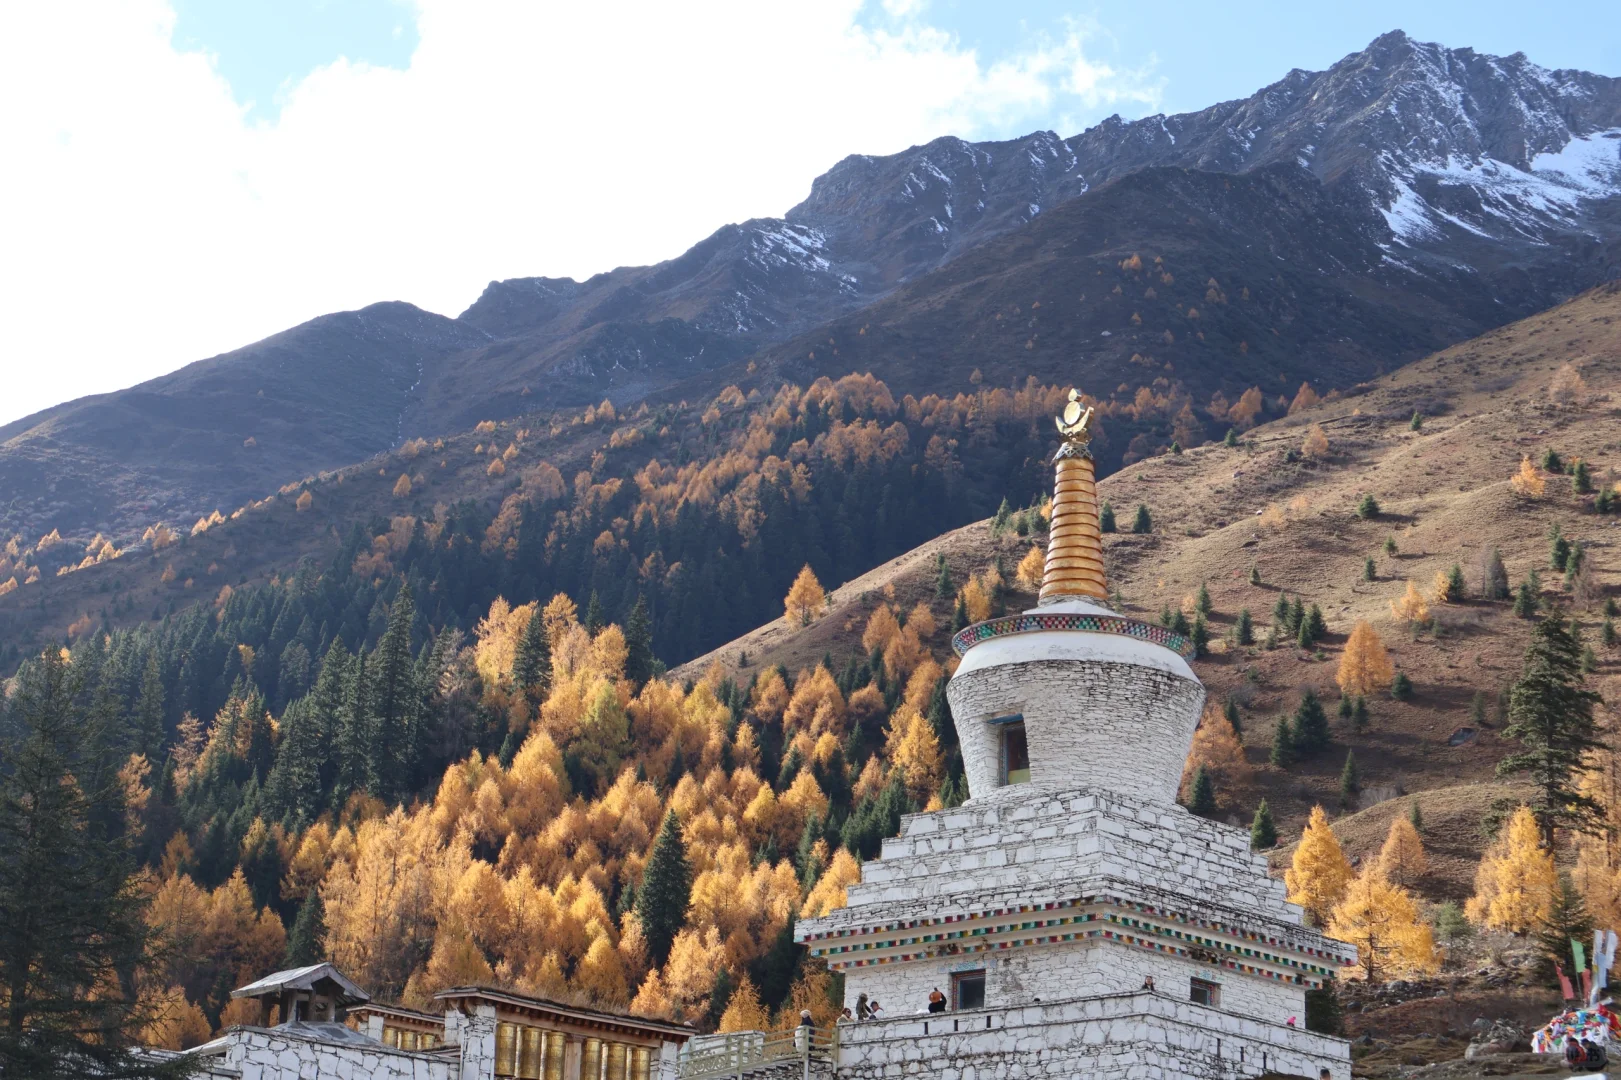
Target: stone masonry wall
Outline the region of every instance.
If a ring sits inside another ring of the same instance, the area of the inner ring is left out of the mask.
[[[844,1003],[854,1014],[860,993],[883,1004],[885,1018],[924,1014],[930,990],[938,988],[949,997],[952,972],[984,969],[986,973],[986,1007],[994,1009],[1139,990],[1146,976],[1153,976],[1158,993],[1171,999],[1190,1000],[1191,979],[1196,977],[1220,985],[1219,1007],[1224,1011],[1278,1023],[1303,1015],[1305,987],[1261,978],[1105,940],[1008,950],[969,958],[951,957],[849,970],[846,974]]]
[[[863,864],[861,882],[849,887],[845,920],[860,921],[862,904],[936,900],[949,895],[1032,889],[1102,874],[1299,926],[1303,918],[1300,907],[1287,903],[1284,885],[1268,875],[1265,857],[1250,852],[1247,830],[1204,820],[1176,805],[1160,806],[1138,798],[1088,790],[1052,791],[1020,787],[995,800],[905,818],[901,836],[884,841],[880,859]],[[916,906],[920,915],[953,909],[933,901]]]
[[[236,1028],[231,1031],[231,1044],[226,1056],[229,1065],[240,1072],[242,1080],[305,1080],[314,1076],[326,1080],[459,1080],[457,1064],[444,1058],[382,1046],[370,1047],[328,1042],[296,1036],[282,1029]]]
[[[1183,767],[1205,697],[1202,685],[1157,668],[1126,663],[1049,659],[994,666],[957,674],[948,685],[948,695],[962,747],[970,794],[975,801],[997,790],[1000,782],[999,731],[990,718],[1022,712],[1029,750],[1032,786],[1088,787],[1119,792],[1163,805],[1174,805]]]
[[[1240,1017],[1158,995],[1124,994],[1025,1007],[841,1025],[838,1075],[841,1080],[898,1080],[907,1076],[941,1080],[1230,1080],[1271,1071],[1315,1078],[1327,1067],[1333,1080],[1350,1080],[1349,1045],[1342,1039]]]

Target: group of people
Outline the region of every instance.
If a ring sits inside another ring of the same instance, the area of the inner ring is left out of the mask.
[[[847,1022],[853,1019],[863,1021],[880,1019],[883,1013],[881,1004],[875,999],[870,999],[864,991],[858,996],[855,1013],[853,1018],[849,1007],[842,1008],[839,1022]]]

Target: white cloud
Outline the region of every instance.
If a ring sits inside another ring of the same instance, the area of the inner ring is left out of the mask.
[[[250,123],[209,57],[171,47],[173,16],[164,0],[13,6],[0,24],[0,206],[0,315],[9,329],[0,423],[67,397],[127,385],[329,311],[400,298],[454,316],[494,277],[579,275],[672,257],[725,222],[781,213],[807,193],[811,179],[849,152],[889,153],[945,133],[991,138],[1051,126],[1104,105],[1152,103],[1158,88],[1087,60],[1078,29],[990,65],[928,22],[923,4],[892,1],[885,30],[858,25],[859,1],[539,4],[508,0],[419,0],[420,43],[406,71],[335,62],[290,88],[274,125]]]

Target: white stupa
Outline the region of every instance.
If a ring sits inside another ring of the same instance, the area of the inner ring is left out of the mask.
[[[1090,417],[1073,394],[1064,415],[1043,587],[1038,608],[967,627],[953,641],[962,660],[948,687],[971,796],[960,808],[909,816],[848,892],[847,907],[799,924],[795,935],[845,978],[845,1005],[880,1002],[880,1020],[843,1025],[838,1075],[860,1077],[1084,1077],[1094,1080],[1282,1075],[1350,1080],[1349,1044],[1304,1028],[1305,994],[1356,960],[1355,948],[1311,929],[1241,829],[1196,817],[1176,803],[1177,790],[1206,692],[1189,664],[1192,643],[1160,626],[1119,615],[1108,608],[1088,428]],[[943,1013],[925,1011],[936,988],[948,999]]]

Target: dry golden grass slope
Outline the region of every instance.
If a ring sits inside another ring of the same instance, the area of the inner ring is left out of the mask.
[[[1234,648],[1218,641],[1215,654],[1195,665],[1215,701],[1240,698],[1252,780],[1218,790],[1223,812],[1246,823],[1262,795],[1269,799],[1285,836],[1297,834],[1313,802],[1339,811],[1339,775],[1347,749],[1354,749],[1364,784],[1419,794],[1438,864],[1425,890],[1438,897],[1465,894],[1481,842],[1478,820],[1492,799],[1515,790],[1493,771],[1510,746],[1497,735],[1496,693],[1515,678],[1530,627],[1502,601],[1436,605],[1442,632],[1414,635],[1391,614],[1409,579],[1428,593],[1437,574],[1459,563],[1474,595],[1482,550],[1499,548],[1512,584],[1539,569],[1548,601],[1562,598],[1561,576],[1548,568],[1550,526],[1585,544],[1603,596],[1621,596],[1621,515],[1598,516],[1565,476],[1549,476],[1544,498],[1515,495],[1508,481],[1527,454],[1538,462],[1546,449],[1587,461],[1597,484],[1621,481],[1621,284],[1611,284],[1539,315],[1445,350],[1316,407],[1248,432],[1237,449],[1214,444],[1137,463],[1099,485],[1126,527],[1138,503],[1149,506],[1156,524],[1152,534],[1108,536],[1109,575],[1129,611],[1152,618],[1166,605],[1188,604],[1202,582],[1214,598],[1213,637],[1221,638],[1241,608],[1249,608],[1263,640],[1279,590],[1321,606],[1330,632],[1319,659],[1293,648]],[[994,539],[986,521],[946,534],[832,592],[827,615],[806,629],[776,621],[684,666],[680,675],[749,662],[741,677],[778,662],[796,670],[831,653],[839,663],[856,650],[867,613],[890,594],[903,610],[934,595],[936,553],[945,553],[957,582],[1001,557],[1010,573],[1032,541],[1008,534]],[[1375,696],[1367,731],[1359,734],[1334,717],[1338,694],[1334,678],[1344,638],[1360,618],[1374,625],[1417,691],[1406,703]],[[1316,688],[1334,720],[1335,747],[1285,772],[1266,763],[1275,717],[1293,707],[1303,687]],[[1392,813],[1407,811],[1405,799],[1343,818],[1341,830],[1354,856],[1376,850]],[[1621,654],[1598,646],[1598,603],[1577,611],[1600,658],[1593,678],[1611,702],[1621,703]],[[1465,726],[1477,691],[1489,698],[1488,725],[1472,742],[1451,746],[1448,738]],[[1315,461],[1298,454],[1315,424],[1330,443],[1327,455]],[[1361,520],[1353,511],[1367,491],[1383,508],[1377,519]],[[1586,385],[1567,396],[1555,390],[1568,363]],[[1362,581],[1364,559],[1376,559],[1376,580]],[[1010,596],[1010,610],[1033,605],[1032,595]],[[948,651],[944,628],[930,642],[939,654]],[[1409,430],[1415,408],[1425,417],[1420,431]],[[1258,567],[1263,584],[1249,584],[1250,567]],[[1382,551],[1387,537],[1398,545],[1394,557]],[[942,624],[950,620],[947,604],[937,604]]]

